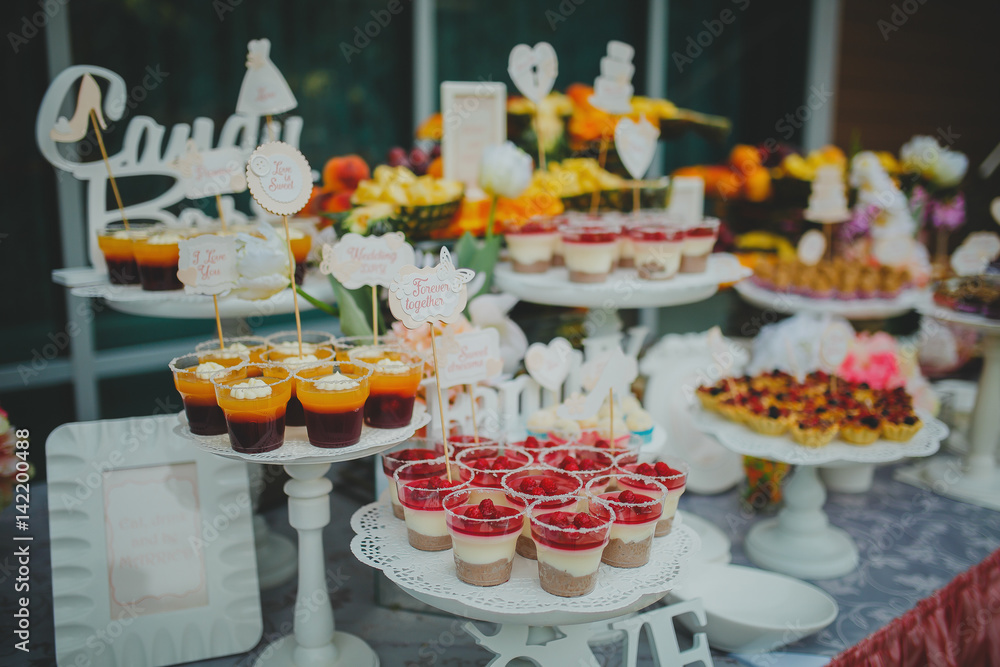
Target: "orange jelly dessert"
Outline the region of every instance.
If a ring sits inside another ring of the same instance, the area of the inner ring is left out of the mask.
[[[149,231],[148,227],[138,229],[134,226],[130,229],[125,229],[121,225],[110,226],[102,232],[97,234],[97,243],[104,257],[110,284],[125,285],[140,285],[140,279],[134,251],[134,242],[138,239],[145,237]]]
[[[418,387],[423,376],[425,362],[422,356],[397,345],[374,345],[352,349],[349,353],[349,361],[370,364],[374,369],[371,380],[370,395],[365,407],[365,424],[375,428],[400,428],[409,424],[412,418],[413,408]]]
[[[196,345],[196,353],[219,354],[228,358],[235,358],[252,362],[264,362],[263,356],[267,350],[267,341],[264,337],[248,335],[246,336],[224,337],[221,347],[218,338],[208,340]],[[242,359],[245,355],[246,359]]]
[[[257,364],[246,362],[213,377],[217,401],[224,413],[231,446],[235,451],[245,453],[259,453],[271,451],[280,447],[284,440],[286,407],[291,395],[293,378],[289,370],[279,365],[263,363]],[[259,375],[247,378],[249,368],[255,370]]]
[[[173,374],[175,387],[181,395],[191,433],[198,435],[220,435],[226,432],[226,424],[223,412],[217,401],[214,387],[211,381],[213,377],[229,368],[233,368],[246,360],[246,355],[238,356],[204,352],[185,355],[172,360],[169,365]],[[242,377],[247,376],[244,369]]]
[[[161,231],[143,238],[135,239],[133,246],[140,279],[143,289],[149,291],[182,290],[183,285],[177,276],[179,260],[179,242],[186,237],[177,231]]]
[[[295,375],[295,391],[303,407],[305,422],[310,443],[314,446],[328,448],[345,447],[359,443],[362,431],[364,407],[369,394],[369,381],[373,370],[369,367],[356,362],[347,367],[337,363],[302,368]]]
[[[279,364],[288,369],[292,373],[323,361],[332,361],[334,354],[332,348],[303,343],[301,355],[298,350],[297,342],[286,346],[277,348],[272,348],[263,354],[263,362]],[[295,384],[293,381],[286,419],[287,426],[301,427],[306,425],[302,404],[297,397]]]

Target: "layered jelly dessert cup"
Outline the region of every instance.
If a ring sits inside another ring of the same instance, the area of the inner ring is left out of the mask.
[[[456,434],[449,436],[447,440],[448,444],[447,453],[450,460],[455,461],[460,453],[468,449],[475,448],[490,448],[497,449],[500,443],[494,438],[483,435],[471,434]]]
[[[620,491],[597,493],[600,480],[592,480],[587,487],[587,495],[606,501],[616,515],[611,529],[609,542],[602,555],[602,562],[614,567],[625,568],[641,567],[648,562],[657,523],[662,513],[666,488],[653,478],[641,478],[641,482],[648,488],[640,494],[624,486],[633,478],[640,478],[635,475],[616,474],[612,477]]]
[[[424,551],[439,551],[451,548],[452,542],[447,526],[443,502],[445,497],[455,491],[461,490],[469,486],[468,482],[463,482],[455,475],[449,480],[446,475],[408,479],[411,475],[410,466],[427,466],[422,460],[402,465],[395,471],[394,476],[398,497],[403,509],[409,544],[416,549]]]
[[[409,467],[403,476],[406,482],[427,477],[438,477],[445,474],[447,463],[439,444],[427,438],[412,438],[381,454],[382,469],[388,483],[388,491],[394,516],[400,520],[404,519],[403,509],[398,496],[394,474],[399,468],[408,463],[417,463],[422,464]]]
[[[570,282],[595,283],[605,282],[609,274],[614,270],[619,254],[619,227],[612,225],[591,225],[574,224],[564,226],[561,231],[564,261],[569,273]]]
[[[578,597],[592,592],[595,588],[603,553],[609,542],[611,529],[616,515],[607,502],[583,495],[573,495],[574,502],[563,509],[553,512],[543,509],[541,500],[528,506],[527,515],[533,540],[536,546],[539,579],[542,588],[548,593],[562,597]]]
[[[536,218],[527,221],[524,225],[507,227],[504,232],[513,271],[520,273],[543,273],[551,267],[553,256],[560,234],[556,220],[552,218]]]
[[[585,485],[594,479],[599,477],[604,480],[603,487],[599,482],[595,486],[595,490],[604,491],[610,482],[610,474],[614,472],[616,459],[606,449],[572,445],[566,445],[545,450],[540,453],[539,461],[544,468],[555,470],[566,473],[578,478]]]
[[[218,373],[243,363],[247,358],[246,354],[235,356],[217,352],[213,353],[202,352],[189,354],[173,359],[169,364],[177,391],[181,394],[186,416],[192,434],[206,436],[221,435],[227,432],[225,417],[217,401],[212,378]],[[246,377],[246,373],[243,369],[241,377]]]
[[[502,478],[508,473],[526,468],[534,464],[534,457],[526,450],[511,446],[481,446],[463,449],[455,458],[459,475],[462,480],[469,481],[476,491],[475,501],[488,498],[496,503],[504,504],[504,493],[501,486]]]
[[[361,440],[364,407],[369,394],[372,368],[366,364],[349,363],[347,369],[338,361],[307,366],[295,371],[294,391],[303,408],[306,429],[309,441],[314,446],[324,448],[340,448],[357,444]]]
[[[133,240],[133,248],[142,289],[149,291],[162,291],[183,289],[183,285],[177,276],[179,260],[179,242],[191,235],[181,230],[159,230]]]
[[[97,244],[103,255],[106,266],[109,283],[119,285],[140,285],[140,279],[134,251],[134,244],[136,240],[147,236],[157,228],[153,225],[139,223],[132,221],[127,230],[122,223],[111,223],[103,230],[97,234]]]
[[[294,277],[296,285],[301,285],[303,281],[306,269],[306,264],[312,245],[312,239],[310,235],[303,230],[290,225],[289,230],[289,242],[295,263]],[[274,228],[278,235],[284,240],[285,238],[285,232],[284,227],[277,224]]]
[[[423,356],[398,345],[384,345],[380,344],[355,348],[349,351],[349,360],[367,363],[374,367],[369,398],[365,408],[365,423],[374,428],[392,429],[407,426],[412,420],[414,404],[418,388],[423,376],[425,361]]]
[[[268,351],[276,352],[284,357],[300,356],[298,330],[293,330],[278,332],[266,337]],[[325,349],[334,350],[334,336],[326,332],[311,330],[304,330],[301,332],[302,348],[301,355],[314,354],[317,349]]]
[[[720,222],[715,218],[705,218],[701,221],[687,225],[684,230],[684,242],[680,273],[700,273],[706,271],[708,258],[711,253],[718,238]]]
[[[682,254],[685,243],[685,234],[683,230],[663,225],[646,225],[631,229],[629,235],[635,250],[635,266],[641,279],[646,280],[666,280],[675,276],[680,269]]]
[[[295,351],[288,355],[288,347],[268,349],[262,356],[264,363],[273,363],[284,366],[293,374],[298,371],[307,367],[325,363],[328,367],[333,360],[334,354],[332,348],[312,346],[308,348],[304,342],[302,349],[304,354],[298,355],[298,346],[297,342],[290,347]],[[291,395],[288,405],[286,417],[286,425],[292,427],[302,427],[306,425],[304,410],[301,401],[297,398],[296,385],[293,381]]]
[[[197,344],[195,349],[196,353],[205,353],[230,355],[235,358],[247,357],[243,360],[259,363],[264,361],[263,356],[267,349],[267,342],[265,338],[260,336],[247,335],[230,337],[224,335],[221,346],[218,337]]]
[[[523,509],[533,502],[543,500],[538,509],[539,513],[548,510],[554,511],[565,508],[577,501],[569,499],[580,492],[583,486],[579,479],[566,473],[543,468],[539,465],[507,473],[501,480],[501,488],[504,494],[503,503],[511,507]],[[531,537],[530,527],[526,524],[517,541],[516,552],[524,558],[535,559],[535,545]]]
[[[663,509],[654,533],[654,537],[662,537],[670,534],[678,507],[679,499],[683,495],[689,470],[688,464],[677,457],[663,456],[657,464],[643,463],[616,463],[616,469],[630,476],[622,476],[618,480],[621,489],[629,489],[638,494],[652,491],[642,478],[653,478],[667,488],[663,498]]]
[[[446,527],[450,536],[457,576],[463,582],[477,586],[494,586],[507,582],[510,578],[516,543],[525,523],[525,509],[496,504],[491,498],[478,499],[473,490],[466,488],[449,493],[444,499]]]
[[[350,336],[335,338],[333,344],[337,360],[344,362],[349,361],[349,352],[355,348],[383,344],[399,344],[396,335],[390,331],[384,334],[380,334],[377,338],[377,343],[375,338],[372,334],[368,334],[360,336]]]
[[[286,408],[292,392],[293,376],[287,368],[277,364],[245,362],[223,373],[219,373],[212,377],[218,403],[224,412],[231,445],[234,451],[245,453],[261,453],[278,449],[284,442]],[[251,368],[255,375],[249,376]]]
[[[529,434],[528,438],[511,443],[511,447],[516,447],[524,450],[529,453],[534,460],[538,461],[547,450],[557,447],[566,443],[557,443],[544,437],[539,438]]]

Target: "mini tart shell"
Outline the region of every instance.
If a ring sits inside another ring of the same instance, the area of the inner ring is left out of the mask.
[[[901,424],[896,424],[888,422],[883,422],[882,427],[882,435],[885,439],[893,441],[904,442],[909,440],[921,429],[923,425],[921,420],[917,417],[917,421],[913,425]]]
[[[856,445],[870,445],[879,439],[880,429],[851,424],[847,424],[842,427],[839,433],[840,438],[846,442]]]
[[[802,428],[797,425],[793,425],[790,430],[793,439],[799,444],[807,447],[818,448],[825,446],[831,442],[838,432],[838,428],[834,426],[828,429],[806,428]]]
[[[759,415],[748,412],[745,418],[747,425],[755,431],[764,435],[775,436],[785,433],[789,426],[789,419],[785,417],[771,418],[765,415]]]
[[[697,395],[702,405],[706,410],[713,411],[718,411],[719,409],[720,397],[722,394],[713,395],[706,391],[705,392],[699,391]]]

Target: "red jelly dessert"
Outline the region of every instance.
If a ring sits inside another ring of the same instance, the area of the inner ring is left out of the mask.
[[[524,521],[524,510],[495,504],[491,499],[485,499],[474,505],[471,501],[472,490],[459,490],[448,495],[444,500],[447,529],[450,535],[457,574],[460,580],[476,586],[492,586],[507,582],[510,577],[516,542],[521,532]]]
[[[458,454],[456,461],[459,466],[461,476],[463,480],[470,480],[472,485],[477,487],[500,489],[502,477],[510,472],[524,468],[532,462],[532,455],[525,450],[512,447],[499,448],[495,447],[479,447],[467,449]]]
[[[588,512],[577,512],[566,510],[538,513],[533,504],[528,510],[532,537],[536,546],[536,552],[540,582],[543,589],[552,594],[564,597],[574,597],[587,594],[594,589],[603,552],[608,543],[610,530],[614,517],[609,505],[595,498],[579,496],[581,506],[586,501]]]
[[[541,454],[541,463],[546,467],[557,469],[576,476],[585,484],[602,473],[609,473],[614,467],[614,459],[607,449],[592,447],[567,447],[563,446],[549,450]],[[605,478],[606,483],[610,482],[610,477]]]
[[[448,437],[448,454],[450,459],[456,460],[459,454],[465,450],[471,448],[488,447],[497,448],[498,444],[495,439],[483,436],[469,435],[452,435]]]
[[[614,567],[632,568],[644,565],[648,562],[656,525],[663,513],[663,501],[667,488],[654,479],[624,475],[620,475],[615,478],[619,486],[626,489],[620,492],[602,494],[597,496],[608,503],[616,516],[609,535],[609,543],[602,555],[602,561]],[[630,488],[626,488],[626,484],[641,485],[649,489],[638,493]],[[589,484],[587,492],[591,492]]]
[[[408,447],[385,452],[381,455],[383,471],[387,478],[389,487],[389,493],[394,516],[399,519],[404,519],[404,512],[399,501],[394,474],[398,469],[408,463],[422,462],[421,464],[409,466],[400,477],[406,482],[422,478],[439,476],[445,473],[447,464],[443,455],[443,449],[436,449],[429,440],[414,438],[407,442]]]
[[[536,512],[553,511],[576,505],[577,500],[575,495],[582,489],[582,480],[567,473],[535,468],[511,472],[504,476],[501,483],[507,503],[517,508],[524,507],[541,499],[543,501],[536,504]],[[525,525],[517,545],[517,554],[530,559],[535,558],[535,545],[531,538],[529,526]],[[547,497],[553,497],[550,502],[543,499]]]
[[[687,464],[679,459],[670,456],[671,462],[660,461],[655,464],[646,463],[638,464],[629,464],[619,468],[624,472],[633,473],[654,479],[665,486],[667,491],[663,496],[663,509],[654,534],[655,538],[667,535],[671,532],[680,497],[684,493],[689,468]],[[656,491],[641,480],[631,476],[623,476],[619,478],[619,483],[623,489],[630,489],[637,492]]]
[[[443,500],[449,494],[466,486],[466,482],[441,476],[405,481],[411,466],[423,466],[428,465],[419,461],[401,466],[394,474],[399,500],[403,507],[409,542],[414,548],[426,551],[437,551],[450,548],[452,543],[446,524]]]

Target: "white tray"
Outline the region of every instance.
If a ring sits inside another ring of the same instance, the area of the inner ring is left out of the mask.
[[[979,315],[965,313],[942,307],[933,302],[932,297],[928,296],[918,304],[918,310],[924,315],[974,328],[983,332],[995,334],[1000,333],[1000,320],[992,319]]]
[[[772,310],[785,314],[804,312],[835,315],[854,320],[884,319],[903,315],[916,307],[924,292],[920,290],[904,290],[894,299],[854,299],[850,300],[828,299],[819,299],[766,289],[749,281],[745,281],[736,285],[737,292],[749,303],[759,308]]]

